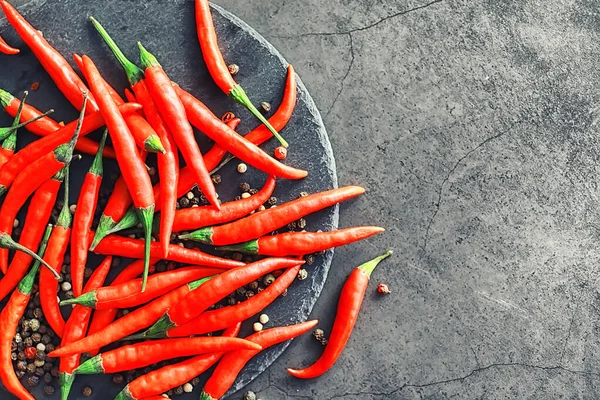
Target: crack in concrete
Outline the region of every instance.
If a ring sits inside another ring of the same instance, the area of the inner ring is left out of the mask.
[[[355,59],[355,54],[354,49],[353,38],[351,33],[348,34],[349,39],[350,49],[350,55],[351,57],[349,65],[346,72],[341,81],[340,89],[334,99],[331,105],[325,114],[325,118],[327,118],[334,107],[345,88],[345,82],[350,73],[354,63]]]
[[[559,365],[563,362],[566,351],[566,348],[571,336],[573,327],[574,325],[575,319],[583,301],[579,300],[576,308],[570,321],[569,329],[563,344],[563,348],[559,360]]]
[[[422,248],[422,252],[426,251],[429,239],[430,231],[434,221],[440,210],[443,193],[445,185],[449,180],[453,173],[455,172],[462,162],[475,152],[490,142],[499,138],[511,131],[514,127],[523,121],[517,121],[504,131],[486,139],[470,150],[468,151],[459,159],[456,162],[445,177],[439,188],[435,205],[435,209],[429,220],[424,237],[424,243]]]
[[[435,0],[430,2],[423,5],[419,6],[406,10],[400,11],[396,13],[386,16],[379,20],[375,22],[365,26],[351,29],[347,31],[335,32],[313,32],[303,33],[296,35],[292,36],[288,36],[270,35],[271,37],[280,38],[295,38],[313,36],[326,36],[349,35],[355,32],[363,31],[368,30],[382,23],[395,18],[420,10],[424,9],[439,3],[443,2],[445,0]]]

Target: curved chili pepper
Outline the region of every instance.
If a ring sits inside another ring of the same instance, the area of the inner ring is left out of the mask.
[[[292,376],[305,379],[318,377],[328,371],[340,356],[351,334],[360,311],[361,306],[370,278],[371,274],[380,262],[392,254],[392,250],[387,253],[363,264],[352,271],[342,290],[335,320],[328,343],[321,357],[311,366],[300,370],[288,368],[287,370]]]
[[[203,228],[187,234],[178,236],[182,239],[188,239],[218,246],[244,242],[263,236],[307,215],[355,197],[364,193],[365,189],[357,186],[345,187],[317,193],[285,203],[275,208],[270,208],[262,212],[253,214],[245,218],[223,225]]]
[[[307,171],[297,169],[281,163],[270,156],[257,146],[244,137],[238,134],[224,123],[209,110],[203,103],[184,91],[179,91],[178,94],[187,104],[186,111],[190,123],[216,142],[222,147],[233,155],[260,170],[279,177],[289,179],[300,179],[304,178],[308,175]]]
[[[208,201],[218,209],[219,203],[213,182],[205,165],[192,128],[187,119],[185,110],[174,89],[170,80],[154,56],[150,53],[138,41],[138,45],[140,49],[142,65],[144,69],[146,85],[154,101],[169,129],[186,163],[195,174],[196,182]]]
[[[214,310],[204,312],[197,317],[186,323],[178,327],[173,328],[158,336],[159,337],[185,337],[218,331],[238,322],[243,321],[255,315],[264,309],[276,299],[291,285],[298,275],[300,265],[287,269],[283,274],[261,292],[242,302],[233,306],[229,306]]]
[[[98,349],[114,342],[149,326],[156,322],[165,311],[182,300],[186,296],[211,278],[204,278],[204,279],[184,285],[153,301],[129,313],[101,330],[78,341],[57,349],[47,355],[50,357],[61,357],[69,355],[82,353]]]
[[[124,217],[129,214],[130,208],[133,202],[131,195],[122,175],[121,175],[116,182],[103,212],[99,220],[99,223],[89,250],[93,251],[98,243],[105,237],[111,233],[117,232],[120,230],[119,226]],[[131,209],[134,216],[135,223],[129,227],[136,226],[139,221],[136,209]],[[140,155],[142,159],[145,162],[148,152],[142,151]]]
[[[103,310],[115,308],[128,308],[135,307],[148,302],[173,290],[180,286],[199,279],[221,273],[223,270],[218,268],[198,267],[191,266],[161,273],[154,274],[148,278],[147,288],[145,292],[140,293],[142,279],[135,279],[117,286],[113,285],[107,287],[103,287],[93,291],[89,291],[76,298],[65,300],[60,303],[61,306],[74,304],[78,304],[98,310]]]
[[[191,356],[207,353],[245,350],[260,351],[261,346],[243,339],[223,337],[199,337],[197,338],[189,338],[167,339],[138,343],[118,348],[98,355],[90,359],[77,368],[75,373],[85,375],[102,373],[103,374],[120,372],[140,368],[166,360],[175,358]]]
[[[44,118],[55,111],[51,108],[50,110],[40,115],[22,123],[18,124],[11,125],[11,127],[0,127],[0,140],[3,140],[10,136],[14,132],[18,131],[17,130],[37,121]]]
[[[20,244],[34,251],[38,248],[41,239],[54,207],[58,192],[65,175],[65,168],[64,168],[51,179],[42,184],[32,197],[28,209],[20,238]],[[26,274],[32,260],[32,258],[25,253],[17,252],[14,256],[8,269],[7,273],[0,281],[0,300],[4,299],[16,286],[19,282]]]
[[[29,24],[17,10],[5,0],[1,0],[0,4],[9,22],[15,29],[21,38],[30,48],[41,64],[56,84],[59,89],[76,109],[80,110],[84,103],[83,92],[87,92],[87,88],[73,69],[60,53],[47,42],[42,33]],[[88,99],[88,113],[97,112],[98,108],[93,97],[91,95]]]
[[[103,329],[114,321],[118,313],[118,309],[114,308],[113,309],[99,310],[95,311],[89,326],[88,335],[91,335]],[[143,273],[144,265],[144,260],[136,260],[122,270],[112,282],[110,286],[116,286],[136,278]],[[99,349],[88,352],[92,357],[98,354]],[[151,266],[157,261],[155,260],[151,260]]]
[[[217,85],[222,91],[241,104],[245,107],[266,126],[282,145],[287,148],[288,144],[270,124],[260,112],[254,106],[241,86],[235,82],[229,71],[221,53],[219,49],[213,23],[208,0],[196,0],[196,19],[197,33],[202,53],[210,74]]]
[[[296,76],[294,72],[293,67],[289,64],[287,79],[282,101],[276,112],[269,118],[269,122],[278,130],[283,129],[290,119],[296,104]],[[227,154],[221,147],[215,144],[204,156],[205,165],[209,171],[213,171],[228,162],[232,158],[228,158],[221,163],[222,158]],[[177,196],[181,197],[194,186],[193,173],[186,167],[181,170],[178,186]],[[271,133],[263,124],[244,136],[248,140],[256,145],[260,145],[272,137]],[[194,97],[182,95],[183,89],[176,85],[175,88],[186,109],[193,107]],[[236,129],[232,125],[235,119],[228,123],[229,128]],[[159,197],[155,189],[155,196]]]
[[[220,211],[215,210],[211,207],[197,207],[177,210],[173,224],[173,231],[178,232],[220,224],[232,221],[245,216],[257,209],[266,202],[271,196],[274,190],[276,181],[275,177],[270,176],[267,180],[263,188],[257,193],[247,198],[222,204]]]
[[[226,271],[207,282],[198,290],[191,293],[186,298],[170,309],[149,329],[143,333],[136,336],[136,338],[151,337],[177,326],[181,326],[199,315],[212,305],[221,300],[240,287],[249,283],[268,273],[278,269],[290,268],[304,264],[304,260],[277,258],[267,258],[244,266]]]
[[[20,50],[11,46],[0,36],[0,53],[2,53],[8,55],[14,55],[20,53]]]
[[[89,57],[83,56],[83,73],[92,91],[96,95],[100,111],[104,117],[117,155],[117,160],[135,206],[137,210],[145,232],[145,271],[143,275],[144,283],[141,288],[144,292],[149,267],[152,224],[154,213],[154,198],[151,181],[145,165],[136,148],[135,142],[127,125],[114,102],[106,90],[106,86],[97,68]]]
[[[83,306],[75,306],[65,326],[64,335],[61,342],[61,346],[77,341],[86,336],[92,310]],[[74,372],[79,365],[81,354],[76,354],[69,356],[61,357],[59,364],[59,380],[62,400],[67,400],[70,390],[75,378]],[[102,286],[110,270],[112,262],[112,257],[108,256],[103,261],[94,271],[85,286],[85,293],[94,290]]]
[[[63,128],[63,126],[46,115],[40,119],[26,125],[26,129],[30,132],[38,136],[47,136]],[[18,109],[23,102],[5,90],[0,89],[0,103],[4,109],[10,116],[15,117]],[[99,144],[93,140],[86,137],[82,137],[85,131],[82,131],[75,147],[76,150],[87,154],[94,155],[97,153]],[[20,120],[21,122],[25,122],[34,118],[38,118],[44,114],[31,105],[25,104]],[[115,158],[114,150],[110,147],[106,146],[103,152],[103,156],[109,158]]]
[[[221,247],[217,250],[239,251],[245,253],[275,256],[283,256],[302,255],[314,253],[345,245],[368,238],[374,235],[385,231],[384,227],[364,226],[337,230],[328,232],[289,232],[281,234],[264,237],[240,244]]]
[[[239,373],[250,359],[260,352],[255,350],[240,351],[230,352],[224,355],[211,376],[206,383],[200,396],[200,400],[216,400],[221,398],[233,384]],[[263,350],[276,344],[292,339],[305,333],[311,330],[318,324],[318,320],[313,320],[298,324],[282,327],[273,328],[258,332],[247,337],[247,339],[262,346]]]
[[[69,168],[65,167],[64,183],[65,182],[63,207],[62,208],[49,240],[47,249],[44,255],[44,260],[50,264],[56,274],[60,272],[71,235],[71,230],[72,216],[69,207]],[[65,327],[65,321],[61,313],[57,297],[58,283],[49,271],[43,270],[40,274],[39,283],[40,301],[46,320],[57,336],[62,338]]]
[[[176,364],[166,366],[142,376],[129,383],[117,396],[114,400],[147,400],[148,396],[152,396],[169,390],[185,383],[198,376],[207,370],[219,360],[226,353],[214,353],[210,354],[204,354],[181,362]],[[241,322],[223,331],[222,337],[235,337],[239,333],[241,326]]]
[[[167,260],[193,265],[199,265],[227,269],[235,268],[246,265],[244,263],[230,259],[226,259],[208,254],[196,249],[190,249],[173,244],[170,244]],[[93,252],[105,255],[114,255],[129,258],[142,258],[144,251],[144,243],[142,240],[111,235],[104,238],[97,246]],[[161,258],[162,251],[160,243],[152,242],[150,248],[150,253],[153,258]]]
[[[23,278],[0,314],[0,325],[2,328],[0,331],[0,380],[6,389],[20,399],[36,400],[21,384],[14,371],[11,358],[11,346],[18,327],[19,321],[24,314],[32,293],[35,280],[40,264],[36,261],[27,275]],[[47,226],[44,237],[40,246],[40,254],[43,255],[47,241],[51,231],[51,226]]]
[[[48,180],[70,162],[72,158],[74,145],[76,142],[81,128],[86,102],[84,101],[76,129],[70,141],[57,147],[53,150],[24,168],[17,176],[9,190],[0,210],[0,231],[10,235],[12,232],[14,220],[18,212],[31,194],[44,182]],[[0,249],[0,269],[5,272],[8,264],[8,251],[5,249]],[[4,166],[2,170],[11,163],[14,158]]]
[[[100,187],[103,177],[102,149],[106,141],[108,131],[105,130],[100,143],[99,151],[95,156],[91,165],[84,179],[79,195],[73,220],[73,234],[71,238],[70,252],[71,256],[70,268],[72,281],[72,289],[75,297],[81,296],[83,287],[84,273],[87,260],[90,237],[90,232],[96,209]]]
[[[14,154],[16,148],[17,140],[17,131],[15,130],[5,139],[2,142],[0,146],[0,167],[4,165]],[[15,116],[13,120],[12,127],[16,126],[19,124],[25,103],[25,101],[28,95],[28,91],[25,91],[19,105]]]
[[[0,195],[4,194],[17,176],[25,167],[34,162],[58,146],[67,142],[71,139],[79,124],[79,120],[70,123],[60,130],[38,140],[34,141],[16,153],[13,158],[0,169]],[[104,120],[100,113],[95,113],[85,117],[81,126],[80,135],[86,135],[104,125]],[[130,112],[134,112],[141,107],[139,104],[127,103],[120,108],[120,112],[126,114]]]

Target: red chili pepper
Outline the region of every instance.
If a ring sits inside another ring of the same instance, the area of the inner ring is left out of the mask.
[[[363,264],[354,270],[344,285],[338,305],[336,317],[328,343],[321,357],[311,366],[300,370],[288,368],[288,372],[293,376],[305,379],[318,377],[328,371],[340,356],[351,334],[359,314],[361,305],[370,279],[371,274],[380,262],[393,253],[390,251],[385,254]]]
[[[22,385],[16,375],[12,364],[11,353],[11,348],[19,323],[25,312],[32,293],[35,280],[40,264],[36,261],[29,273],[22,279],[17,288],[12,294],[8,302],[0,314],[0,325],[2,328],[0,331],[0,380],[6,389],[20,399],[31,400],[36,400]],[[43,241],[41,245],[40,252],[42,255],[45,248],[45,244],[50,234],[51,228],[49,225],[45,232]]]
[[[125,88],[124,90],[125,96],[128,102],[137,102],[137,100],[134,94],[129,88]],[[139,112],[143,117],[144,115],[143,110]]]
[[[117,232],[120,230],[118,227],[122,220],[128,213],[133,202],[123,176],[120,176],[116,182],[103,212],[99,220],[99,223],[89,250],[93,251],[98,243],[109,234]],[[140,221],[137,217],[137,212],[134,208],[132,212],[136,222],[130,226],[134,226]],[[148,152],[142,151],[140,155],[143,161],[145,162]]]
[[[133,311],[92,335],[89,335],[83,339],[60,348],[48,354],[49,357],[61,357],[74,354],[78,354],[98,349],[114,342],[149,326],[156,322],[164,312],[174,305],[178,303],[185,297],[205,282],[211,278],[204,278],[204,279],[184,285],[153,301]]]
[[[17,176],[7,194],[0,211],[0,231],[10,235],[12,232],[14,220],[18,212],[28,198],[38,187],[57,173],[72,160],[73,148],[77,140],[81,128],[86,102],[81,110],[78,125],[70,141],[57,147],[52,151],[23,169]],[[8,250],[4,249],[0,249],[0,269],[5,272],[8,265]],[[10,162],[4,166],[10,165]]]
[[[150,53],[138,42],[141,54],[141,59],[144,70],[146,85],[154,101],[169,129],[187,165],[191,167],[195,175],[198,186],[210,203],[218,209],[219,204],[216,192],[208,171],[205,165],[191,126],[187,119],[185,110],[173,87],[170,79],[166,74],[154,56]]]
[[[118,313],[118,309],[114,308],[112,309],[98,310],[94,313],[89,326],[88,335],[91,335],[103,329],[114,321]],[[112,282],[110,286],[116,286],[136,278],[143,273],[144,265],[144,260],[136,260],[122,270]],[[88,352],[92,357],[98,354],[98,349]],[[151,266],[157,261],[155,260],[151,260]]]
[[[103,79],[92,61],[89,57],[84,56],[83,73],[97,99],[100,110],[106,122],[117,156],[118,163],[145,231],[145,271],[143,275],[144,283],[141,290],[145,291],[145,284],[148,274],[152,225],[154,213],[154,198],[151,181],[146,167],[137,150],[132,135],[116,105],[106,90]]]
[[[81,296],[83,285],[85,268],[87,260],[90,237],[90,231],[96,210],[99,192],[103,177],[103,172],[102,149],[106,141],[108,131],[105,130],[100,143],[100,148],[93,161],[84,179],[79,195],[73,220],[73,235],[71,235],[71,242],[70,249],[71,259],[70,267],[72,282],[72,288],[75,297]]]
[[[240,287],[249,283],[268,273],[279,269],[290,268],[304,264],[303,260],[279,258],[267,258],[244,266],[226,271],[207,282],[198,290],[191,293],[182,301],[168,310],[150,329],[135,338],[148,337],[152,337],[168,330],[174,327],[183,325],[199,315],[212,305],[221,300]]]
[[[41,239],[54,207],[59,189],[65,174],[64,167],[60,172],[40,186],[33,196],[30,202],[20,238],[20,244],[34,251],[38,248]],[[0,281],[0,300],[4,299],[16,286],[19,282],[26,274],[32,260],[30,256],[21,252],[17,252],[14,256],[8,269],[7,273]]]
[[[83,306],[75,306],[65,326],[64,335],[61,342],[61,346],[77,341],[85,337],[87,332],[92,310]],[[61,357],[59,365],[59,379],[62,399],[67,399],[69,395],[70,390],[75,378],[74,372],[79,365],[81,354],[77,354],[69,356]],[[94,290],[102,286],[110,270],[113,258],[109,256],[95,269],[85,287],[85,293]]]
[[[23,169],[43,156],[58,146],[67,142],[71,139],[76,129],[79,124],[79,120],[70,123],[60,130],[38,140],[34,141],[16,153],[13,158],[0,169],[0,195],[4,194],[17,176]],[[80,136],[88,134],[104,125],[104,120],[99,112],[85,117],[81,129]],[[120,108],[120,112],[124,114],[138,110],[141,106],[137,104],[128,103]]]
[[[20,53],[20,50],[11,46],[0,36],[0,53],[2,53],[8,55],[14,55]]]
[[[44,137],[64,128],[62,125],[47,116],[41,117],[44,114],[29,104],[25,104],[20,120],[21,122],[25,122],[34,118],[41,118],[25,126],[27,130],[36,135]],[[10,116],[15,117],[18,109],[22,103],[19,99],[15,97],[10,93],[0,89],[0,103],[4,109]],[[93,155],[97,153],[99,144],[93,140],[82,136],[86,132],[82,131],[75,147],[76,150],[84,153]],[[103,156],[109,158],[115,158],[114,150],[110,147],[104,147]]]
[[[356,186],[348,186],[342,188],[316,193],[281,205],[224,225],[203,228],[185,235],[180,235],[179,239],[187,239],[220,246],[244,242],[266,235],[302,217],[352,198],[364,193],[364,188]]]
[[[63,58],[61,54],[48,43],[40,31],[31,26],[15,8],[6,1],[2,0],[0,4],[9,22],[15,29],[21,38],[29,47],[61,91],[76,109],[80,110],[83,106],[84,100],[82,93],[87,92],[87,88],[67,61]],[[94,99],[91,95],[88,99],[88,113],[92,113],[99,110]]]
[[[208,0],[196,0],[196,17],[197,33],[204,60],[213,79],[222,91],[244,106],[250,111],[265,125],[284,147],[288,147],[287,143],[256,108],[252,103],[241,86],[235,82],[229,71],[221,53],[219,49],[213,23]]]
[[[256,145],[230,128],[211,112],[202,102],[183,90],[179,90],[178,95],[186,105],[186,113],[190,123],[208,136],[233,155],[264,172],[288,179],[301,179],[307,176],[307,172],[283,164],[271,157]]]
[[[298,265],[287,270],[278,278],[261,292],[245,301],[233,306],[224,307],[219,309],[204,312],[187,323],[169,330],[163,335],[158,337],[185,337],[218,331],[238,322],[243,321],[255,315],[264,309],[276,299],[291,285],[298,275],[301,266]]]
[[[246,265],[244,263],[211,255],[203,252],[197,249],[189,249],[173,244],[169,244],[169,254],[167,260],[193,265],[199,265],[227,269],[235,268]],[[111,235],[104,238],[97,246],[94,251],[99,254],[108,255],[112,255],[136,259],[142,257],[144,253],[144,242],[141,240]],[[150,248],[150,253],[153,258],[161,258],[162,251],[160,243],[152,242]]]
[[[66,251],[69,244],[69,240],[71,236],[71,230],[72,216],[69,207],[69,168],[65,166],[64,183],[65,181],[63,206],[48,242],[48,247],[44,255],[44,259],[53,269],[55,273],[60,273]],[[48,323],[58,337],[62,338],[65,327],[65,321],[61,313],[57,297],[58,285],[57,281],[52,275],[50,271],[42,270],[40,274],[39,283],[40,302],[42,307],[42,310]]]
[[[75,373],[85,375],[102,373],[103,374],[114,373],[141,368],[166,360],[175,358],[193,356],[198,354],[246,350],[261,351],[261,346],[243,339],[224,337],[200,337],[196,338],[189,338],[167,339],[138,343],[121,347],[98,355],[82,364]]]
[[[364,226],[337,230],[329,232],[289,232],[281,234],[264,237],[240,244],[220,247],[219,250],[237,251],[245,253],[273,256],[283,256],[302,255],[314,253],[345,245],[368,238],[374,235],[385,231],[384,227]]]
[[[283,148],[285,147],[279,146],[281,147],[277,147],[274,151],[274,155],[277,160],[282,160],[286,158],[287,156],[287,149]]]
[[[216,400],[221,398],[233,384],[239,373],[250,359],[260,352],[255,350],[246,350],[240,351],[230,352],[224,355],[211,376],[206,383],[200,396],[200,400]],[[290,326],[271,328],[248,336],[247,339],[262,346],[263,350],[276,344],[292,339],[305,333],[311,330],[318,324],[318,320],[314,320]]]
[[[98,310],[103,310],[115,308],[128,308],[135,307],[148,302],[173,290],[187,283],[223,272],[223,269],[204,267],[191,266],[170,271],[154,274],[148,278],[147,288],[144,293],[140,293],[142,279],[136,279],[116,286],[112,285],[107,287],[103,287],[93,291],[89,291],[76,298],[65,300],[60,303],[61,306],[74,304],[78,304]]]
[[[261,206],[270,198],[274,190],[276,181],[275,177],[270,176],[267,180],[263,188],[257,193],[247,198],[222,204],[220,211],[215,210],[211,207],[197,207],[177,210],[173,224],[173,231],[178,232],[220,224],[232,221],[247,215]]]
[[[211,354],[204,354],[181,362],[176,364],[166,366],[142,376],[129,383],[117,396],[114,400],[146,400],[152,396],[169,390],[183,384],[200,375],[207,370],[219,360],[226,353],[213,353]],[[223,331],[222,337],[236,337],[241,327],[241,322]]]

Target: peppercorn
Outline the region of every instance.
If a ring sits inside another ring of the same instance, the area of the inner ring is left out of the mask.
[[[251,282],[247,285],[248,289],[252,290],[256,290],[259,286],[259,282],[258,281],[254,281],[252,282]]]
[[[215,174],[211,176],[211,178],[214,184],[220,184],[222,181],[222,179],[220,175],[219,174]]]
[[[191,393],[193,391],[193,387],[191,383],[185,383],[187,384],[183,385],[183,391],[186,393]]]
[[[39,383],[39,377],[38,377],[34,375],[32,376],[31,376],[27,379],[27,383],[30,387],[34,387],[38,385]]]
[[[33,359],[35,356],[37,351],[35,347],[30,346],[25,349],[25,356],[29,359]]]
[[[55,368],[52,368],[50,372],[52,376],[56,378],[57,377],[59,376],[60,372],[59,373],[59,368],[57,367],[53,367]]]
[[[49,353],[55,350],[55,346],[51,343],[47,343],[49,344],[46,344],[46,352]]]
[[[71,290],[70,290],[65,293],[65,298],[68,299],[73,299],[74,297],[74,292]]]
[[[16,366],[17,370],[22,371],[26,371],[27,369],[27,362],[23,361],[18,361],[16,364]]]
[[[181,386],[178,386],[178,387],[174,389],[174,393],[179,396],[183,394],[184,393],[183,386],[179,385]]]
[[[43,377],[43,381],[47,384],[51,383],[53,379],[51,374],[49,373],[45,373]]]
[[[304,280],[308,277],[308,273],[306,269],[300,269],[298,275],[298,279],[300,280]]]
[[[82,393],[84,397],[90,397],[92,395],[92,391],[91,387],[87,386],[83,388]]]
[[[287,226],[288,230],[290,231],[294,231],[296,228],[296,222],[290,222]]]
[[[85,278],[87,278],[91,277],[91,276],[93,272],[94,271],[90,268],[85,268],[84,273]]]
[[[45,334],[41,336],[41,343],[43,343],[45,345],[49,344],[51,341],[51,339],[49,335]]]
[[[314,264],[315,260],[315,256],[313,254],[309,254],[305,256],[305,261],[307,265],[311,265]]]
[[[26,360],[27,358],[24,353],[24,351],[19,351],[17,354],[17,359],[20,360]]]
[[[384,283],[380,283],[377,288],[378,293],[383,294],[387,294],[391,293],[391,291],[388,286]]]
[[[45,372],[38,364],[36,364],[35,375],[38,377],[44,377],[42,376],[46,373]],[[35,362],[37,363],[38,361]],[[43,361],[42,362],[43,364]]]
[[[239,189],[240,187],[241,192],[245,192],[249,191],[251,187],[249,183],[245,182],[243,182],[239,184]]]
[[[264,292],[264,288],[260,287],[256,290],[257,294],[258,294],[262,292],[263,290]]]
[[[45,351],[37,349],[35,357],[38,360],[42,360],[42,361],[46,359],[46,355]]]
[[[259,332],[263,330],[263,325],[259,322],[255,322],[253,325],[253,329],[255,332]]]
[[[124,378],[122,374],[114,374],[112,378],[112,382],[117,385],[121,385],[124,381]]]
[[[49,358],[46,362],[42,368],[43,368],[45,372],[50,372],[52,370],[53,366],[52,359]]]
[[[199,197],[201,203],[204,204],[208,204],[208,200],[207,199],[204,195],[205,194],[201,194]]]
[[[221,118],[221,120],[225,123],[227,123],[236,117],[234,113],[229,111],[229,112],[224,113]]]
[[[178,265],[174,262],[169,262],[167,265],[167,271],[171,271],[175,269],[177,266]]]
[[[42,335],[38,332],[36,332],[31,335],[32,342],[33,341],[35,343],[39,343],[41,341],[42,337]]]
[[[236,64],[231,64],[227,66],[229,73],[233,76],[234,76],[239,73],[240,67]]]
[[[25,313],[25,317],[29,318],[33,318],[33,311],[30,307]]]
[[[317,341],[319,341],[322,345],[326,345],[327,344],[327,340],[325,337],[324,331],[321,329],[316,329],[313,333],[313,335]]]
[[[16,371],[15,373],[18,379],[20,379],[24,377],[25,376],[25,372],[23,371]]]
[[[48,330],[47,326],[43,325],[42,324],[38,330],[38,332],[42,334],[42,335],[46,334]]]
[[[246,199],[252,196],[251,195],[249,192],[245,192],[243,193],[242,193],[240,197],[242,198],[240,199]]]
[[[266,112],[267,113],[271,111],[271,107],[270,103],[264,101],[262,102],[261,103],[261,107],[262,111]]]
[[[195,197],[191,200],[192,208],[195,207],[196,207],[200,204],[200,200],[197,198]]]
[[[234,254],[233,252],[232,259],[236,261],[241,261],[243,257],[244,256],[240,253],[238,252],[235,252]]]
[[[45,386],[43,390],[45,395],[50,396],[54,395],[55,389],[53,386],[48,386],[50,385],[46,386]],[[51,382],[47,382],[45,383],[49,383]]]
[[[254,292],[252,291],[246,291],[245,296],[248,299],[254,296]]]
[[[266,287],[267,286],[271,284],[275,281],[275,277],[273,274],[269,273],[270,274],[265,275],[263,279],[263,283]]]
[[[31,330],[35,332],[38,331],[39,327],[40,327],[40,323],[38,319],[31,319],[29,322],[29,326],[31,329]]]
[[[249,391],[245,393],[243,397],[243,400],[257,400],[255,393],[251,391]]]
[[[180,203],[181,208],[185,208],[189,206],[190,202],[188,198],[186,197],[184,197],[179,200],[179,205]]]
[[[281,270],[276,270],[272,272],[273,276],[276,278],[280,277],[283,273],[283,271]]]
[[[26,372],[30,373],[34,373],[36,368],[35,364],[31,363],[29,364],[27,364],[26,371]]]
[[[268,315],[266,314],[261,314],[259,317],[259,322],[264,325],[268,323],[269,321],[270,320]]]
[[[191,382],[193,386],[196,386],[200,384],[200,378],[197,377],[193,379],[192,382]]]
[[[11,355],[11,360],[13,361],[17,361],[17,354],[16,352],[12,352]]]

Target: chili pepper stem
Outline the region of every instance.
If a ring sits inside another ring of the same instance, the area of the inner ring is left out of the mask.
[[[5,248],[11,250],[15,250],[20,251],[26,254],[42,264],[49,269],[57,280],[60,279],[60,275],[46,262],[34,252],[22,245],[16,242],[6,233],[2,232],[0,235],[0,247]]]
[[[0,128],[0,140],[2,140],[6,138],[13,132],[28,125],[29,124],[41,119],[53,113],[54,111],[52,108],[44,113],[37,116],[29,120],[19,124],[11,126],[12,127],[4,127]]]
[[[191,240],[200,242],[208,244],[212,244],[212,228],[202,228],[188,234],[180,235],[177,237],[182,240]]]
[[[358,267],[360,269],[364,272],[366,273],[369,278],[374,270],[380,262],[388,257],[393,254],[393,250],[389,250],[388,252],[372,260],[366,262]]]
[[[103,176],[103,165],[102,161],[103,157],[102,158],[103,151],[107,137],[108,133],[108,129],[105,129],[102,136],[101,140],[99,144],[98,150],[94,158],[91,166],[89,172],[97,176]]]
[[[152,326],[147,330],[141,334],[134,336],[140,336],[140,338],[157,338],[164,337],[167,330],[175,326],[176,326],[171,320],[167,313],[165,314]]]
[[[116,224],[112,218],[105,215],[101,215],[94,237],[90,246],[90,251],[93,251],[100,242],[106,236],[110,233],[110,229],[115,228]]]
[[[16,98],[12,94],[2,89],[0,89],[0,103],[4,109],[10,105],[10,103]]]
[[[136,226],[140,221],[137,211],[133,208],[130,208],[118,223],[117,223],[105,233],[108,235],[113,234],[120,231],[131,228]]]
[[[165,154],[166,152],[159,137],[157,135],[151,134],[144,142],[144,148],[146,151],[159,153]]]
[[[217,400],[219,399],[215,399],[210,395],[203,391],[200,395],[199,400]]]
[[[153,205],[146,208],[137,209],[138,215],[143,227],[145,234],[144,262],[144,270],[142,279],[142,286],[141,291],[144,292],[146,288],[147,281],[149,269],[150,259],[150,255],[152,235],[152,230],[154,211],[155,206]]]
[[[258,254],[259,250],[258,239],[254,240],[250,241],[244,243],[233,245],[218,247],[217,246],[217,250],[222,251],[230,251],[246,253],[251,254]]]
[[[34,264],[31,268],[27,274],[19,283],[17,288],[19,292],[25,294],[29,294],[32,292],[35,281],[35,279],[40,267],[40,263],[37,259]],[[53,228],[51,224],[48,224],[41,242],[39,250],[39,255],[43,256],[45,251],[47,247],[48,241],[51,234]]]
[[[68,397],[75,378],[75,375],[64,372],[61,372],[59,378],[59,383],[61,391],[61,400],[68,400]]]
[[[71,299],[64,300],[59,303],[61,307],[62,306],[70,305],[75,304],[81,305],[87,307],[95,308],[97,301],[96,295],[95,291],[91,291],[83,294],[81,296]]]
[[[129,385],[128,385],[116,396],[114,400],[136,400],[131,393],[129,389]]]
[[[78,367],[74,370],[74,374],[82,375],[86,375],[99,374],[104,373],[104,369],[102,365],[102,358],[100,354],[91,358],[83,363]]]
[[[267,128],[280,143],[283,147],[288,148],[289,146],[287,142],[272,126],[268,121],[253,104],[245,92],[241,85],[237,84],[230,90],[229,94],[233,99],[244,106],[267,127]]]

